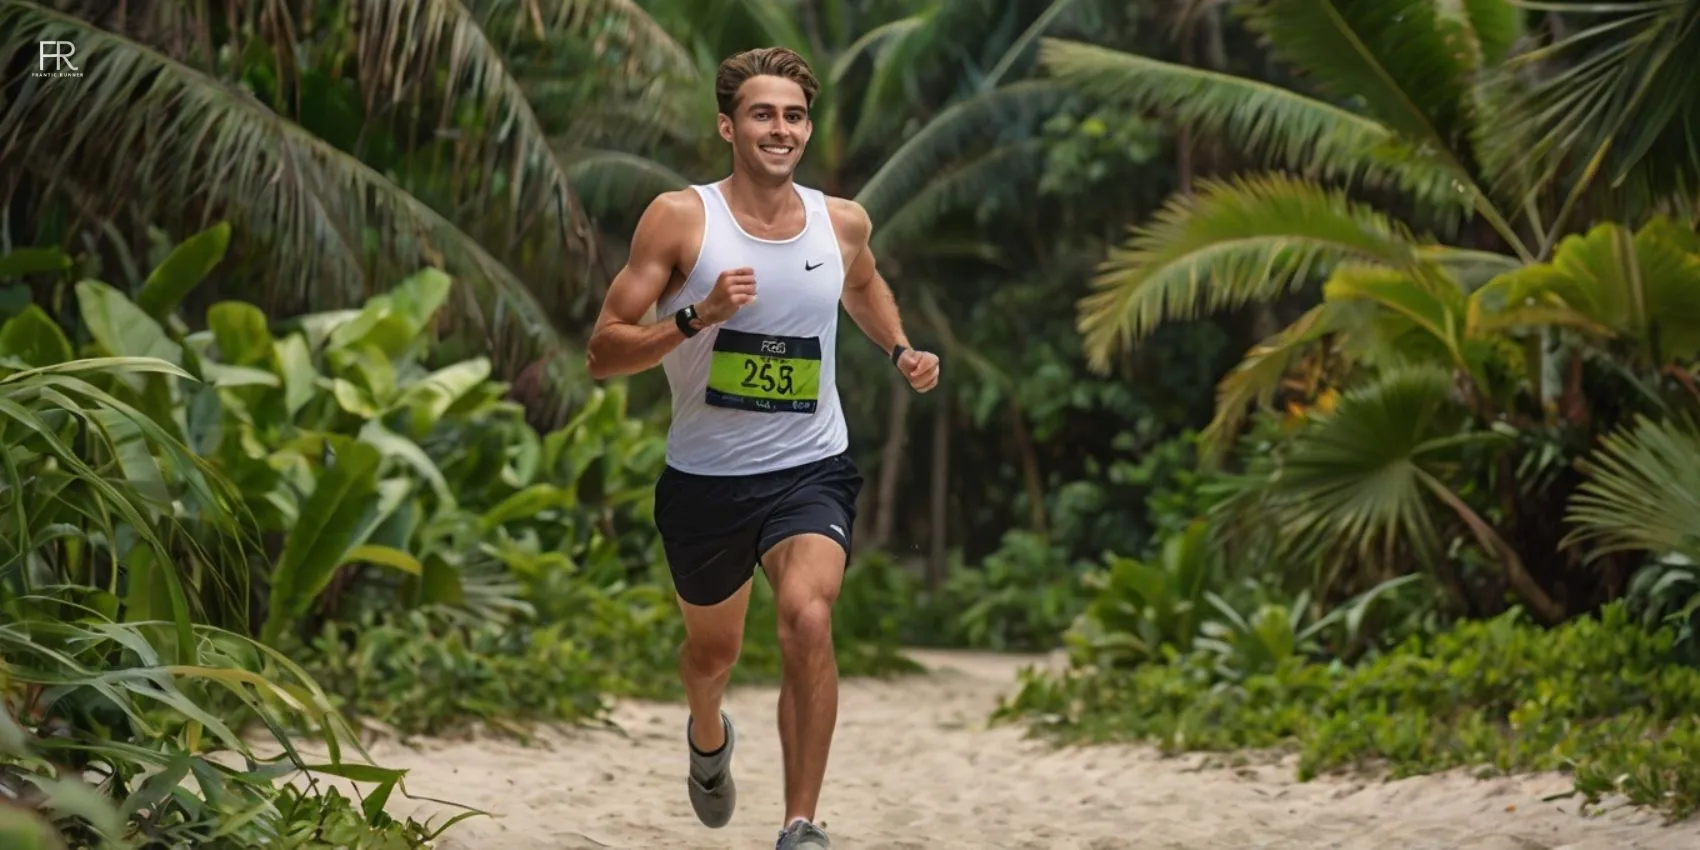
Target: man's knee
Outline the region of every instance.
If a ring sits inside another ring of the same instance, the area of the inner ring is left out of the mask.
[[[742,635],[740,631],[720,631],[688,635],[682,649],[688,662],[699,674],[709,677],[719,676],[727,672],[736,664],[741,651]]]
[[[683,661],[700,675],[714,677],[724,674],[733,667],[739,658],[744,630],[744,619],[752,584],[748,581],[726,598],[712,605],[700,606],[689,604],[681,596],[680,603],[685,622],[686,639],[681,649]]]
[[[832,624],[832,600],[824,594],[806,595],[799,594],[780,600],[777,607],[779,638],[783,646],[809,646],[830,643]]]

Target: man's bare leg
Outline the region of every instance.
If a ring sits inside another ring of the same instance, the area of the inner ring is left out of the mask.
[[[740,653],[751,582],[747,581],[727,600],[708,606],[695,606],[679,600],[686,630],[686,639],[679,649],[679,675],[686,692],[691,718],[689,739],[692,747],[693,803],[700,820],[712,827],[722,826],[730,819],[736,799],[731,787],[721,788],[716,784],[728,766],[722,750],[728,741],[720,710],[733,667]]]
[[[836,724],[838,696],[837,670],[832,638],[832,608],[841,587],[845,565],[844,549],[830,538],[816,533],[792,537],[776,545],[762,558],[774,588],[783,670],[778,716],[785,774],[786,823],[798,818],[815,819]]]

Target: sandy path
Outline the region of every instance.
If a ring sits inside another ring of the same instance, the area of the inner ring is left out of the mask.
[[[839,726],[821,814],[838,847],[874,850],[1013,848],[1044,850],[1354,848],[1369,850],[1610,850],[1700,848],[1700,821],[1664,828],[1655,816],[1624,809],[1593,818],[1577,815],[1577,801],[1540,802],[1540,797],[1569,788],[1558,775],[1482,782],[1457,773],[1393,782],[1293,781],[1291,767],[1199,768],[1199,757],[1163,759],[1142,746],[1054,750],[1013,728],[985,729],[984,720],[1024,659],[945,653],[916,653],[934,672],[895,682],[850,681],[843,684]],[[620,730],[555,730],[529,747],[495,741],[431,742],[415,750],[388,742],[372,751],[379,764],[408,768],[411,793],[461,801],[498,815],[464,820],[439,841],[443,850],[578,850],[582,848],[770,848],[783,811],[773,689],[748,687],[729,694],[728,708],[739,728],[740,746],[735,761],[741,808],[729,827],[712,832],[696,823],[683,792],[682,705],[624,704],[615,711]],[[390,810],[424,817],[438,807],[398,798]]]

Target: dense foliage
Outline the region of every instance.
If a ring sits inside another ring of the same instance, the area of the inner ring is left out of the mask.
[[[1066,674],[1030,677],[1004,711],[1074,739],[1153,738],[1174,749],[1297,745],[1304,773],[1382,762],[1396,775],[1463,764],[1573,770],[1579,790],[1690,812],[1699,779],[1679,756],[1692,741],[1700,591],[1700,239],[1695,233],[1700,1],[1617,4],[1296,0],[659,0],[345,0],[240,4],[0,0],[0,605],[0,798],[0,840],[86,845],[105,834],[137,846],[412,846],[441,826],[392,821],[382,810],[402,777],[359,761],[357,730],[436,735],[474,723],[522,736],[530,722],[593,719],[615,695],[675,696],[679,626],[649,512],[668,408],[656,375],[592,385],[576,351],[636,215],[655,192],[724,175],[726,150],[707,118],[715,62],[736,49],[775,42],[803,50],[825,82],[801,179],[866,206],[913,340],[944,355],[946,383],[917,398],[855,332],[842,335],[842,388],[858,463],[870,473],[853,566],[834,619],[846,675],[908,671],[899,643],[1068,651]],[[768,588],[759,581],[737,682],[770,679],[779,668]],[[275,780],[307,770],[374,781],[377,793],[356,801]],[[73,42],[82,77],[39,76],[41,42]]]
[[[1689,50],[1700,3],[1661,3],[1532,17],[1515,4],[1339,4],[1270,0],[1235,4],[1246,22],[1308,85],[1279,88],[1080,42],[1047,41],[1045,65],[1095,98],[1162,112],[1199,132],[1256,140],[1249,152],[1268,161],[1176,196],[1108,256],[1079,312],[1088,356],[1099,367],[1167,322],[1301,294],[1309,307],[1257,344],[1220,380],[1215,415],[1203,433],[1203,504],[1191,527],[1146,560],[1116,557],[1091,581],[1099,590],[1067,633],[1070,670],[1031,677],[1005,710],[1077,739],[1150,738],[1178,750],[1296,745],[1303,777],[1336,767],[1383,765],[1395,776],[1468,764],[1499,770],[1567,769],[1590,801],[1614,792],[1683,817],[1694,811],[1700,780],[1681,755],[1694,742],[1697,508],[1700,504],[1700,242],[1691,213],[1700,158],[1661,143],[1694,131],[1695,95],[1676,89],[1680,63],[1641,65],[1628,52]],[[1560,142],[1535,130],[1560,103],[1601,117],[1602,133],[1573,132]],[[1567,89],[1580,77],[1631,97],[1590,100]]]
[[[1301,780],[1339,769],[1380,768],[1391,778],[1468,766],[1480,777],[1526,770],[1566,770],[1573,775],[1576,792],[1591,804],[1617,794],[1680,819],[1700,809],[1700,774],[1689,755],[1700,740],[1700,670],[1671,664],[1672,629],[1649,630],[1631,619],[1622,603],[1612,603],[1600,613],[1548,630],[1531,623],[1515,611],[1434,634],[1417,633],[1372,659],[1349,667],[1276,647],[1276,654],[1246,668],[1227,687],[1212,665],[1221,663],[1208,648],[1198,650],[1205,658],[1179,658],[1112,673],[1074,672],[1057,678],[1033,676],[1004,714],[1035,716],[1039,728],[1067,740],[1110,741],[1133,737],[1155,741],[1167,752],[1293,748]]]
[[[427,333],[447,297],[450,279],[425,269],[355,309],[271,321],[250,303],[220,300],[206,311],[203,329],[189,332],[175,305],[224,254],[229,228],[220,224],[172,248],[132,298],[56,251],[19,251],[0,260],[0,270],[51,276],[73,294],[73,319],[63,328],[39,305],[27,302],[0,325],[9,454],[4,511],[8,557],[5,692],[15,714],[7,741],[19,782],[49,781],[51,805],[63,815],[85,815],[70,764],[95,773],[117,808],[90,820],[100,834],[211,846],[250,846],[265,837],[313,834],[322,815],[334,815],[325,843],[341,832],[406,840],[425,835],[420,824],[392,824],[380,813],[386,788],[360,807],[271,782],[292,769],[396,782],[401,775],[338,757],[362,725],[406,734],[437,733],[475,719],[523,735],[526,721],[598,718],[612,695],[674,696],[674,651],[683,637],[647,510],[662,451],[659,433],[627,412],[620,386],[594,392],[572,421],[546,434],[534,431],[482,356],[442,362]],[[908,670],[877,621],[857,620],[854,605],[839,624],[846,675]],[[780,669],[775,637],[753,629],[742,675],[758,681]],[[258,759],[244,733],[263,727],[284,754],[241,771],[218,759],[227,752]],[[310,764],[295,753],[295,734],[330,748],[331,764]],[[223,822],[249,807],[257,812],[232,832]],[[202,791],[171,787],[192,771]],[[754,616],[772,613],[763,595]]]

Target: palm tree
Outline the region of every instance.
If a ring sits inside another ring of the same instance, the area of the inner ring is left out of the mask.
[[[1551,257],[1555,243],[1537,200],[1575,200],[1550,173],[1543,176],[1500,140],[1523,131],[1501,119],[1506,110],[1529,110],[1517,74],[1530,60],[1511,51],[1524,36],[1522,13],[1508,0],[1462,4],[1456,12],[1402,0],[1339,5],[1331,0],[1253,0],[1238,5],[1250,25],[1266,37],[1275,56],[1301,68],[1322,92],[1357,109],[1294,91],[1075,42],[1046,40],[1044,64],[1052,73],[1085,92],[1137,108],[1160,108],[1188,127],[1224,135],[1296,172],[1295,176],[1263,176],[1209,184],[1198,197],[1180,197],[1104,262],[1095,293],[1081,303],[1081,326],[1093,366],[1103,369],[1116,346],[1142,340],[1161,322],[1266,299],[1312,282],[1314,273],[1366,266],[1395,271],[1412,287],[1461,309],[1472,292],[1496,276]],[[1338,322],[1341,310],[1319,308],[1253,352],[1253,359],[1314,341]],[[1396,191],[1409,218],[1463,240],[1452,245],[1419,235],[1392,215],[1327,185],[1335,181],[1383,196]],[[1226,437],[1249,397],[1244,376],[1225,396],[1214,431]],[[1632,12],[1618,28],[1639,25],[1636,38],[1651,38],[1654,26],[1689,13],[1668,2],[1660,18]],[[1494,320],[1500,324],[1575,323],[1575,315],[1524,313]],[[1272,390],[1281,370],[1265,366],[1257,390]],[[1388,299],[1405,292],[1382,287],[1382,307],[1401,313]],[[1441,313],[1438,317],[1462,327],[1463,314]],[[1343,281],[1337,288],[1363,297],[1362,289]],[[1487,229],[1462,230],[1478,217]],[[1662,85],[1666,77],[1656,74],[1645,85]]]
[[[1155,108],[1202,132],[1221,135],[1291,171],[1208,181],[1196,195],[1178,196],[1102,263],[1095,293],[1081,301],[1080,324],[1092,366],[1105,370],[1116,347],[1141,342],[1159,323],[1275,298],[1325,278],[1321,304],[1259,345],[1222,381],[1210,445],[1216,455],[1231,442],[1251,401],[1267,404],[1285,387],[1307,397],[1351,385],[1355,367],[1397,371],[1403,363],[1435,364],[1452,374],[1476,421],[1503,419],[1528,427],[1551,421],[1560,386],[1548,376],[1610,340],[1681,340],[1656,350],[1655,369],[1695,353],[1696,312],[1683,313],[1697,278],[1682,231],[1656,219],[1638,232],[1611,225],[1559,242],[1592,170],[1566,182],[1561,168],[1569,148],[1536,151],[1557,158],[1535,160],[1503,141],[1525,131],[1508,116],[1528,115],[1540,97],[1559,101],[1553,85],[1523,80],[1537,58],[1579,49],[1586,32],[1547,51],[1527,52],[1523,13],[1508,0],[1442,6],[1404,1],[1248,0],[1236,6],[1279,59],[1302,70],[1320,96],[1073,42],[1047,40],[1043,61],[1053,74],[1089,94],[1135,108]],[[1371,462],[1375,457],[1402,458],[1397,430],[1411,423],[1368,414],[1383,397],[1372,393],[1353,406],[1318,417],[1383,449],[1304,477],[1286,466],[1277,487],[1296,505],[1378,485],[1380,497],[1347,511],[1313,516],[1360,554],[1393,538],[1414,545],[1422,540],[1418,494],[1428,492],[1449,504],[1527,605],[1545,619],[1557,619],[1567,606],[1525,571],[1517,549],[1481,524],[1474,510],[1432,488],[1386,490],[1390,481],[1420,482],[1412,467]],[[1692,28],[1660,35],[1653,25],[1686,23],[1693,4],[1653,4],[1660,12],[1621,11],[1612,23],[1628,42],[1672,52]],[[1619,128],[1653,126],[1678,134],[1688,125],[1685,99],[1668,110],[1642,98],[1650,123],[1630,122],[1622,101],[1584,101]],[[1700,163],[1667,157],[1658,163],[1637,154],[1621,161],[1621,174],[1662,173],[1679,196]],[[1685,78],[1682,62],[1652,63],[1637,77],[1643,95]],[[1581,62],[1602,86],[1637,75],[1599,67],[1624,53],[1602,49]],[[1526,514],[1504,454],[1496,494],[1516,517]],[[1675,203],[1668,193],[1628,212],[1635,217]],[[1458,432],[1438,429],[1417,437],[1446,444]],[[1612,148],[1609,136],[1587,155],[1597,158]],[[1306,440],[1330,440],[1326,428]]]
[[[688,75],[688,59],[631,0],[559,0],[525,3],[498,0],[345,0],[333,2],[115,4],[82,0],[0,2],[0,206],[36,228],[7,237],[94,247],[122,268],[147,247],[110,234],[196,231],[220,217],[235,223],[232,253],[249,261],[221,288],[281,312],[351,306],[419,265],[443,266],[458,280],[454,327],[492,350],[509,370],[547,358],[565,390],[577,362],[568,337],[597,281],[597,246],[590,222],[571,190],[569,167],[550,144],[550,127],[505,59],[511,50],[556,50],[606,78],[669,80]],[[59,79],[34,75],[41,43],[74,44],[81,77]]]

